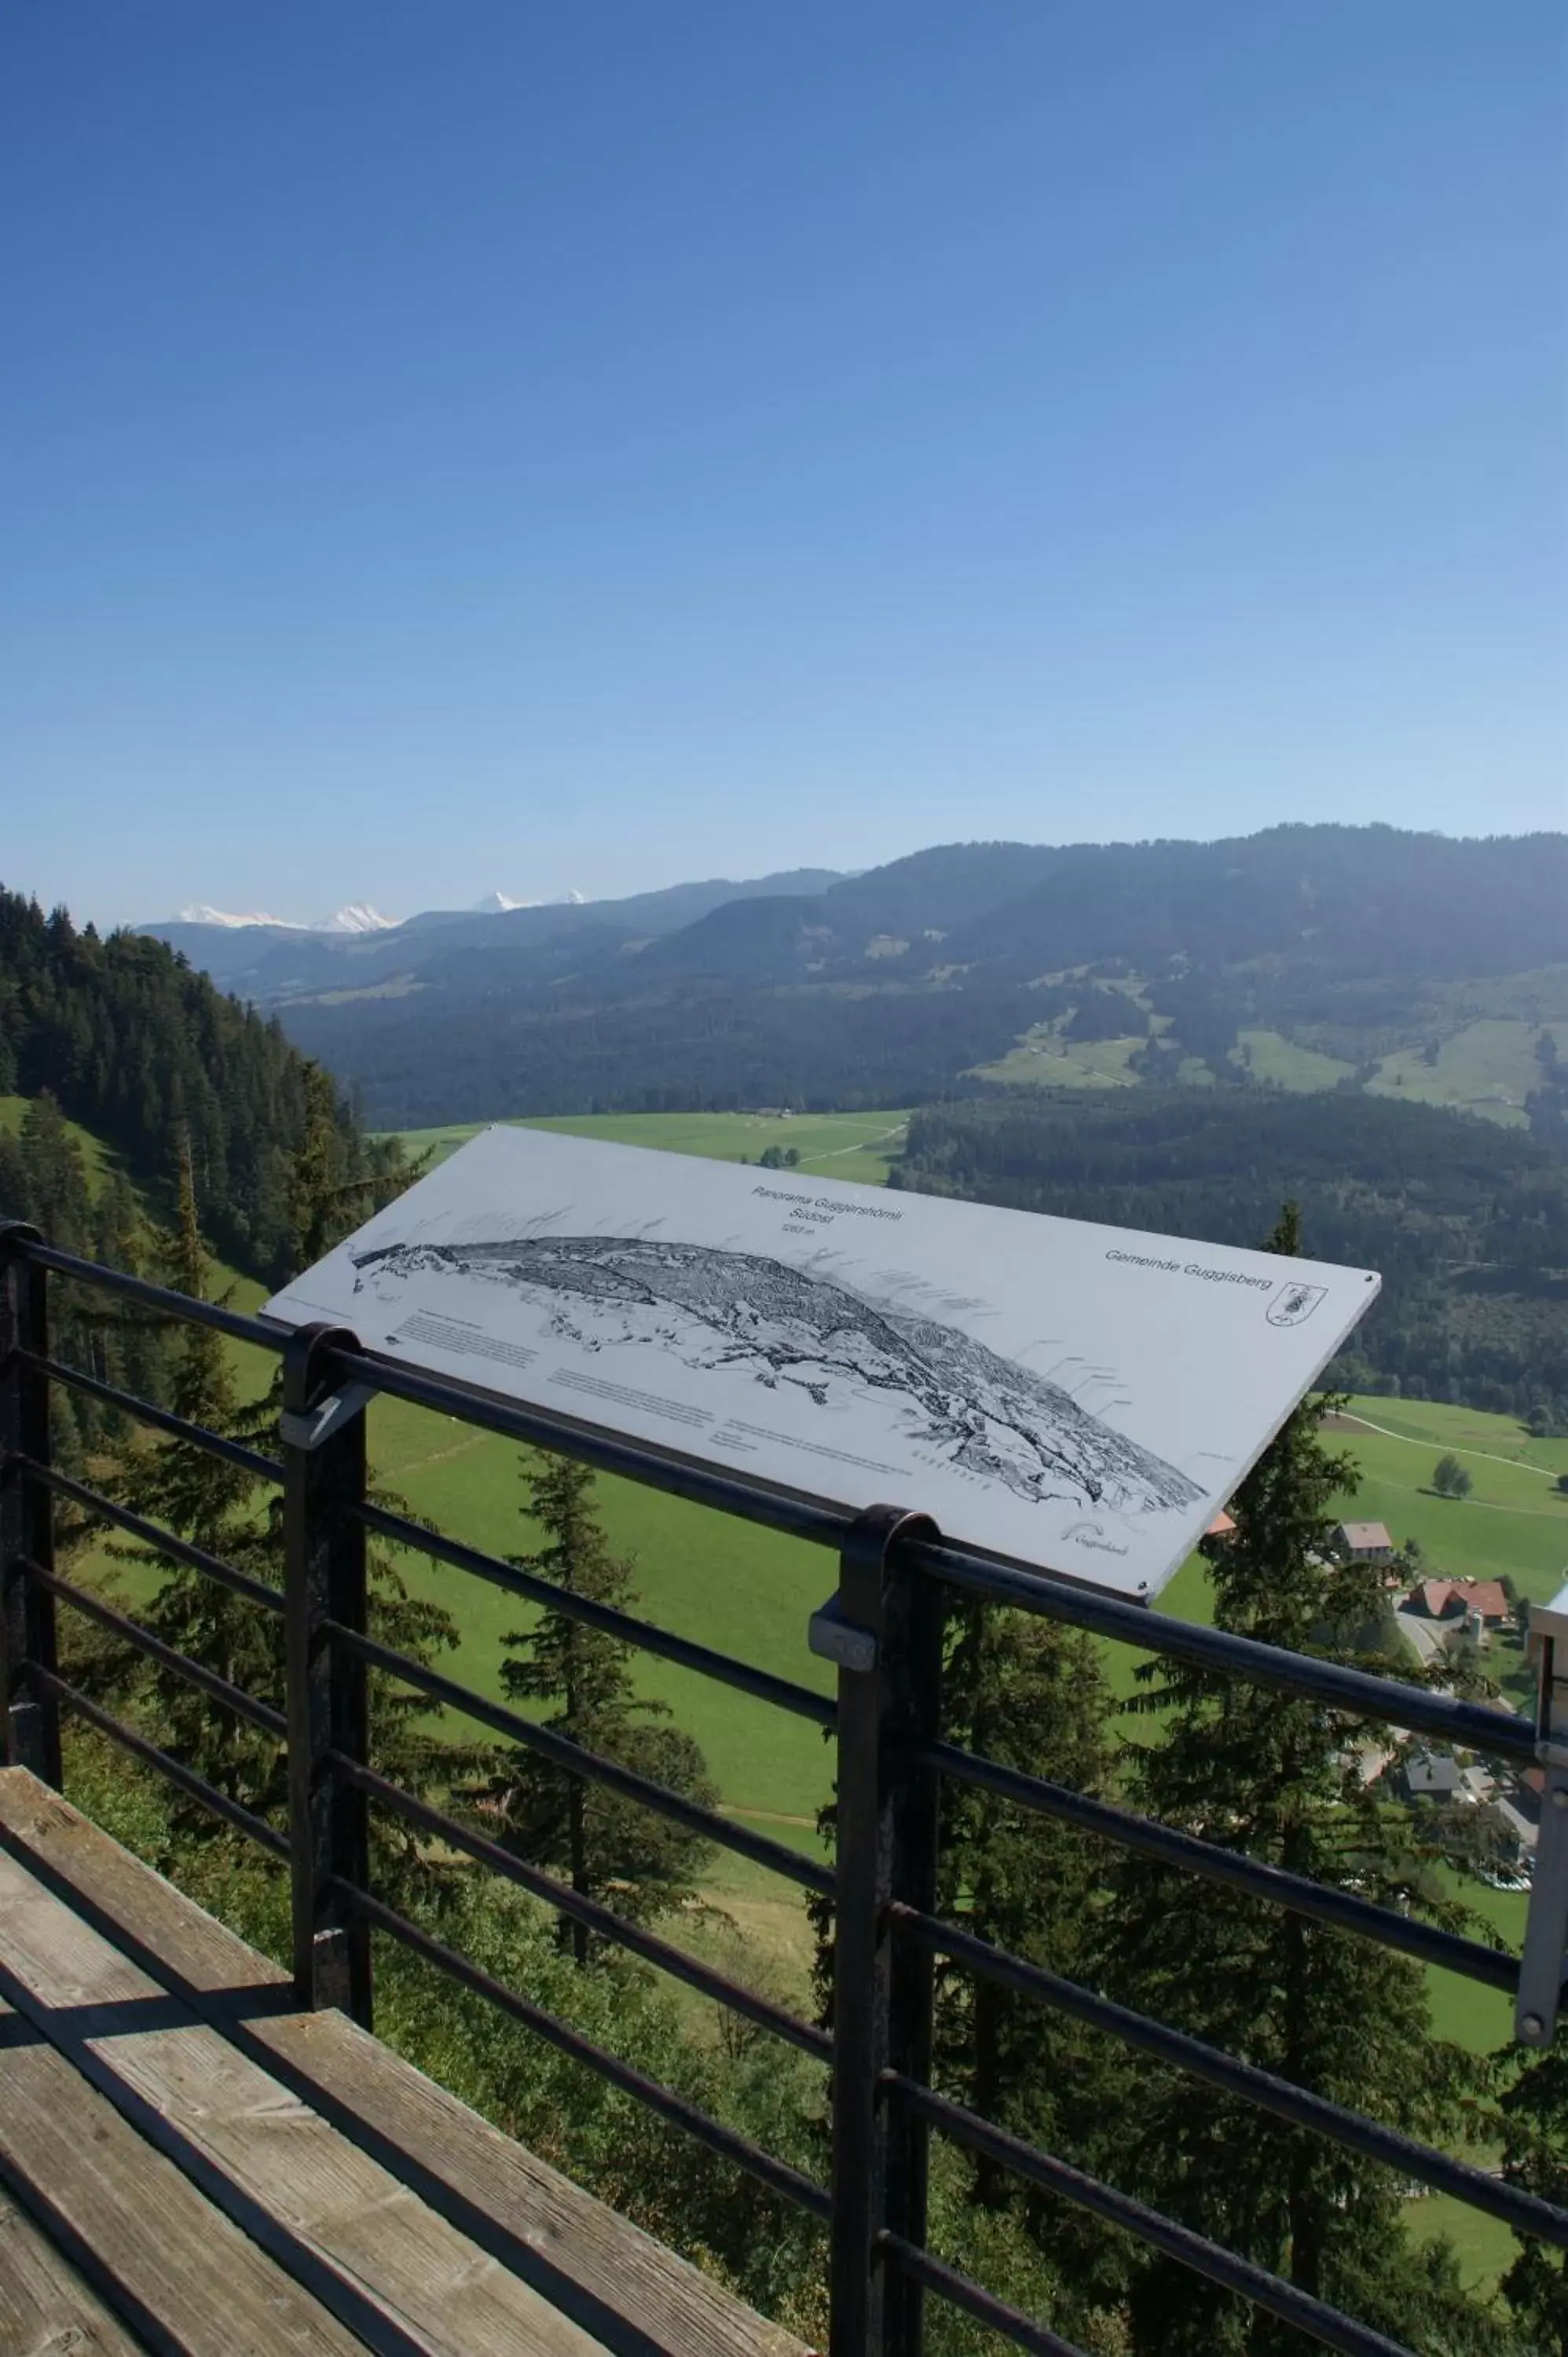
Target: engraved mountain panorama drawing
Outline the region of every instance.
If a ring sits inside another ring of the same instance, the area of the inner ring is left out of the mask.
[[[506,1288],[546,1308],[547,1332],[590,1353],[613,1346],[642,1346],[693,1369],[750,1376],[761,1389],[802,1394],[824,1412],[851,1410],[869,1394],[888,1396],[907,1437],[963,1470],[1035,1504],[1058,1500],[1133,1514],[1191,1507],[1204,1492],[1181,1471],[1079,1405],[1067,1390],[933,1317],[897,1313],[863,1298],[843,1283],[758,1254],[637,1236],[542,1235],[490,1241],[393,1243],[351,1253],[355,1288],[394,1301],[420,1275],[457,1276]]]

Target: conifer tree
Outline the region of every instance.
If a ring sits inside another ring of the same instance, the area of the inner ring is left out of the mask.
[[[108,1296],[95,1310],[95,1372],[137,1396],[161,1404],[164,1358],[163,1337],[159,1321],[141,1308]],[[133,1275],[144,1275],[151,1248],[151,1232],[134,1189],[122,1169],[113,1168],[105,1176],[95,1209],[92,1251],[102,1264]]]
[[[162,1436],[127,1448],[113,1487],[119,1502],[235,1567],[278,1585],[258,1482],[246,1469],[182,1439]],[[143,1617],[154,1634],[254,1697],[281,1706],[283,1684],[281,1621],[193,1567],[165,1556],[163,1585]],[[263,1815],[282,1806],[287,1772],[276,1740],[174,1673],[151,1665],[145,1681],[156,1740],[219,1791]],[[208,1327],[180,1322],[168,1344],[167,1389],[170,1408],[180,1418],[223,1436],[232,1436],[242,1419],[225,1340]],[[209,1260],[199,1229],[191,1157],[183,1141],[178,1162],[176,1228],[160,1243],[158,1280],[194,1299],[209,1298]],[[207,1838],[217,1822],[199,1804],[180,1798],[173,1817],[179,1832]],[[124,1559],[145,1563],[146,1551],[116,1540],[110,1550]]]
[[[334,1083],[320,1065],[307,1060],[303,1067],[304,1126],[301,1142],[289,1165],[286,1197],[294,1269],[307,1269],[356,1225],[392,1200],[424,1173],[429,1162],[428,1153],[411,1163],[399,1137],[366,1140],[356,1126],[346,1125]]]
[[[25,1220],[31,1218],[31,1190],[18,1140],[7,1131],[0,1130],[0,1220]]]
[[[339,1239],[360,1210],[391,1200],[418,1173],[397,1154],[378,1156],[358,1178],[346,1176],[355,1163],[340,1131],[335,1091],[319,1066],[304,1067],[307,1110],[302,1144],[287,1167],[286,1199],[296,1269],[307,1266]],[[371,1765],[400,1789],[419,1797],[446,1799],[453,1784],[480,1774],[489,1747],[451,1741],[444,1730],[445,1708],[378,1668],[368,1674],[368,1746]],[[459,1624],[446,1609],[412,1591],[400,1568],[397,1546],[372,1532],[366,1540],[366,1615],[369,1633],[384,1645],[425,1665],[460,1643]],[[466,1871],[435,1853],[418,1832],[391,1812],[371,1810],[370,1851],[371,1880],[378,1894],[404,1913],[432,1918],[447,1908]],[[266,1391],[231,1426],[234,1436],[263,1453],[275,1453],[282,1394],[281,1361]],[[285,1584],[281,1492],[271,1493],[262,1544],[271,1579]],[[367,1494],[384,1510],[410,1519],[407,1501],[371,1478]]]
[[[1559,2050],[1523,2061],[1521,2050],[1511,2050],[1502,2060],[1512,2080],[1501,2100],[1503,2178],[1508,2183],[1562,2206],[1568,2206],[1568,2056]],[[1519,2255],[1502,2280],[1502,2292],[1527,2338],[1525,2344],[1535,2357],[1568,2357],[1568,2257],[1534,2241],[1523,2242]]]
[[[1452,2144],[1461,2133],[1459,2104],[1474,2076],[1470,2057],[1432,2038],[1422,1969],[1379,1946],[1147,1859],[1129,1856],[1118,1876],[1106,1949],[1112,1994],[1231,2053],[1429,2141]],[[1178,2073],[1141,2062],[1118,2181],[1182,2221],[1404,2341],[1435,2352],[1488,2348],[1492,2328],[1460,2290],[1446,2246],[1414,2252],[1403,2232],[1403,2189],[1392,2173]],[[1398,1815],[1363,1781],[1355,1750],[1359,1724],[1310,1701],[1165,1661],[1148,1673],[1132,1708],[1165,1714],[1163,1735],[1126,1751],[1129,1796],[1144,1812],[1230,1848],[1394,1906],[1421,1905],[1420,1873]],[[1331,1560],[1332,1501],[1355,1487],[1353,1463],[1323,1444],[1320,1402],[1308,1400],[1289,1420],[1231,1501],[1236,1535],[1212,1568],[1216,1625],[1280,1647],[1398,1669],[1355,1648],[1380,1618],[1377,1568]],[[1299,2336],[1157,2255],[1141,2264],[1129,2303],[1136,2350],[1163,2357],[1296,2352]],[[1266,1248],[1299,1253],[1298,1219],[1288,1208]]]
[[[503,1815],[505,1846],[532,1863],[564,1873],[575,1891],[603,1900],[634,1921],[654,1919],[691,1901],[709,1847],[701,1836],[605,1788],[561,1770],[523,1746],[504,1754],[489,1797]],[[547,1705],[542,1723],[555,1733],[697,1801],[711,1803],[717,1798],[697,1743],[671,1724],[667,1706],[635,1693],[630,1644],[547,1607],[532,1628],[509,1632],[501,1681],[509,1699]],[[634,1565],[610,1552],[596,1510],[593,1471],[563,1457],[539,1452],[521,1458],[524,1490],[545,1544],[511,1558],[515,1565],[575,1594],[623,1610],[636,1603]],[[585,1928],[563,1918],[559,1938],[582,1964],[591,1946]]]
[[[1112,1704],[1097,1644],[1083,1633],[1022,1612],[965,1599],[950,1615],[943,1690],[943,1738],[983,1757],[1093,1795],[1112,1782],[1114,1753],[1107,1730]],[[982,1976],[943,1966],[936,1988],[935,2062],[940,2084],[972,2109],[1027,2141],[1090,2169],[1100,2169],[1116,2135],[1125,2064],[1120,2049],[1062,2015]],[[1078,1830],[979,1788],[950,1780],[943,1785],[938,1909],[973,1935],[1072,1981],[1092,1983],[1096,1976],[1104,1846]],[[1078,2312],[1058,2309],[1052,2320],[1082,2331],[1089,2313],[1118,2296],[1122,2256],[1099,2226],[1064,2205],[1041,2203],[1012,2173],[982,2158],[972,2162],[972,2199],[984,2210],[1011,2212],[1056,2271]]]

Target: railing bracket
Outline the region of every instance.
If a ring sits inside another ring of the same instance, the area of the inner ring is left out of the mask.
[[[281,1437],[287,1445],[312,1452],[328,1441],[345,1424],[366,1408],[375,1395],[370,1385],[350,1384],[303,1413],[283,1410],[278,1420]]]
[[[816,1656],[851,1672],[868,1673],[875,1667],[878,1644],[874,1631],[846,1618],[837,1591],[810,1618],[808,1634],[810,1651]]]

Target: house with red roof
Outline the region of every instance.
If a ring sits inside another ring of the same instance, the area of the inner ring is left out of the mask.
[[[1406,1609],[1434,1620],[1456,1620],[1474,1611],[1484,1628],[1505,1625],[1509,1616],[1509,1598],[1499,1580],[1454,1579],[1432,1579],[1422,1582],[1411,1594]]]

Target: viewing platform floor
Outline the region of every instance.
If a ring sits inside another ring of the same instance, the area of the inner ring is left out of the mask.
[[[338,2357],[362,2349],[410,2357],[805,2357],[803,2346],[508,2138],[339,2013],[298,2010],[288,1976],[191,1903],[25,1770],[0,1770],[0,2356]]]

